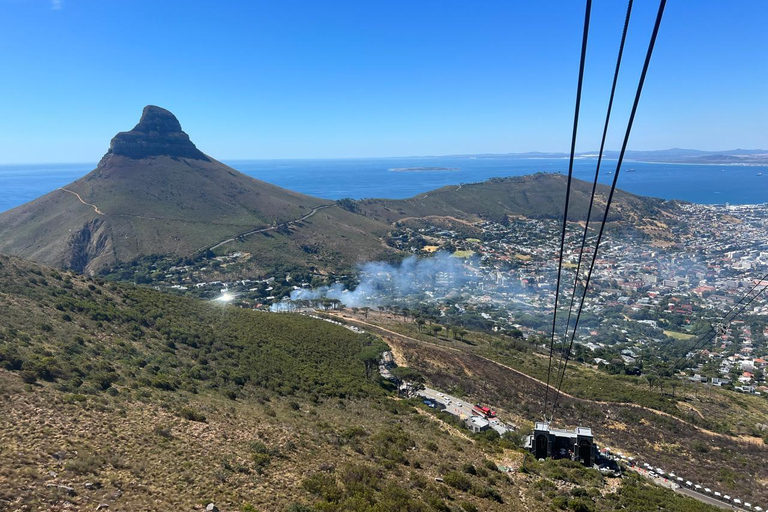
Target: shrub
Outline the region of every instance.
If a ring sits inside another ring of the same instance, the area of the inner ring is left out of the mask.
[[[500,503],[503,503],[503,499],[496,489],[487,486],[482,488],[478,487],[472,489],[472,494],[481,498],[487,499],[491,499]]]
[[[354,495],[363,496],[370,495],[372,491],[379,489],[379,482],[381,478],[381,473],[371,466],[360,464],[347,464],[341,469],[339,477],[348,495]]]
[[[568,501],[568,507],[575,512],[592,512],[594,509],[593,503],[585,498],[575,498]]]
[[[416,445],[408,434],[401,427],[397,427],[380,431],[370,439],[373,443],[373,454],[386,460],[392,462],[406,464],[407,460],[404,454],[406,450]]]
[[[315,510],[303,504],[297,503],[293,503],[286,508],[284,512],[313,512]],[[255,508],[252,508],[253,512],[257,512]],[[245,512],[252,512],[250,511],[242,510]]]
[[[183,407],[179,412],[179,416],[190,421],[205,422],[207,418],[203,414],[196,411],[188,407]]]
[[[489,470],[491,471],[498,472],[499,470],[497,464],[493,461],[489,459],[485,459],[483,462],[484,467]]]
[[[457,471],[451,471],[444,476],[444,482],[448,485],[457,489],[465,492],[470,490],[472,486],[471,482],[468,477],[464,474]]]
[[[172,439],[173,437],[171,430],[169,427],[163,427],[159,425],[158,425],[154,427],[153,432],[157,435],[166,439]]]
[[[65,466],[65,469],[81,475],[90,474],[97,474],[106,461],[102,458],[88,450],[78,450],[77,457],[67,462]]]
[[[343,494],[336,483],[334,476],[324,473],[315,473],[302,482],[302,487],[309,493],[316,495],[329,502],[338,502],[341,498]]]
[[[36,382],[37,380],[37,376],[36,372],[29,370],[25,370],[21,372],[20,371],[20,376],[23,382],[28,384],[32,384]]]

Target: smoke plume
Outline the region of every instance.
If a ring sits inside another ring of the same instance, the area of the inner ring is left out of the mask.
[[[422,301],[429,302],[454,297],[458,298],[469,289],[475,289],[483,278],[477,268],[479,263],[477,259],[465,259],[454,257],[444,252],[439,252],[428,258],[407,257],[398,265],[380,262],[371,262],[363,264],[360,268],[360,284],[353,289],[347,289],[342,283],[313,289],[297,289],[290,294],[290,301],[294,303],[319,301],[325,299],[335,299],[347,307],[373,307],[397,303]],[[282,302],[272,306],[272,311],[284,311],[292,308],[293,304]]]

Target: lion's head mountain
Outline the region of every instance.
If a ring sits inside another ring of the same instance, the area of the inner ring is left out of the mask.
[[[245,175],[205,154],[193,143],[171,111],[152,105],[145,107],[135,128],[114,135],[108,150],[95,169],[78,180],[26,204],[0,214],[0,252],[54,266],[90,273],[146,255],[192,256],[210,248],[232,247],[249,252],[258,266],[278,261],[321,267],[350,266],[397,252],[382,241],[393,223],[405,218],[439,216],[470,220],[510,214],[550,219],[561,215],[565,176],[544,174],[494,180],[460,187],[446,187],[404,200],[367,200],[339,203],[294,192]],[[664,214],[664,202],[622,193],[618,195],[615,218],[637,219]],[[590,191],[588,183],[577,181],[572,194],[571,218],[584,217]]]

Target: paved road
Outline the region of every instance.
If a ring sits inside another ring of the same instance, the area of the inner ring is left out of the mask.
[[[446,405],[446,411],[456,415],[463,419],[465,419],[473,415],[472,408],[473,404],[470,402],[465,402],[463,399],[446,394],[430,388],[426,388],[418,393],[425,398],[429,398]]]
[[[676,489],[675,488],[675,492],[691,497],[697,500],[705,503],[711,505],[716,506],[723,509],[732,510],[743,510],[733,505],[726,503],[708,495],[699,493],[693,490],[689,489],[685,487],[680,487]]]
[[[334,205],[331,204],[327,204],[325,205],[317,206],[310,210],[310,212],[299,218],[285,222],[276,226],[272,226],[255,229],[235,236],[235,237],[224,240],[208,248],[209,250],[213,250],[223,245],[234,241],[239,238],[243,238],[254,234],[266,232],[278,229],[304,220],[314,215],[318,211]]]
[[[675,492],[692,498],[704,503],[724,509],[729,510],[745,510],[734,505],[717,499],[713,496],[704,493],[700,493],[662,477],[653,478],[648,475],[648,471],[641,467],[629,468],[651,480],[658,485],[664,487],[674,490]]]

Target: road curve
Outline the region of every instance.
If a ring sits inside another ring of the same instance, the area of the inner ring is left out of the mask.
[[[212,246],[207,248],[207,250],[214,250],[219,247],[228,243],[236,241],[239,238],[243,238],[251,235],[270,231],[274,230],[300,222],[314,215],[318,211],[333,206],[333,204],[325,204],[312,208],[310,212],[299,218],[282,223],[275,226],[272,226],[254,229],[244,233],[239,234],[231,238],[222,241]]]

